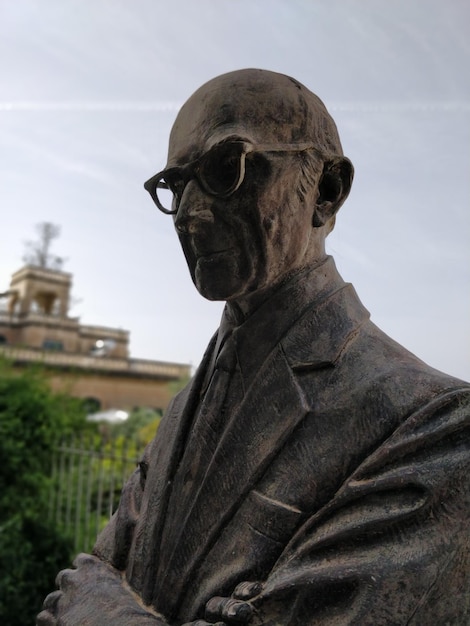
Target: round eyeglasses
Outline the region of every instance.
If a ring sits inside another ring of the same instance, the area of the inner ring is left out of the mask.
[[[312,150],[323,156],[312,143],[286,144],[260,144],[256,145],[246,141],[232,140],[227,140],[214,146],[197,159],[182,166],[170,167],[158,173],[144,183],[144,187],[149,193],[159,210],[166,214],[176,214],[185,188],[191,179],[195,179],[203,190],[212,196],[224,198],[228,197],[238,190],[243,182],[245,175],[245,159],[248,154],[263,152],[300,152]]]

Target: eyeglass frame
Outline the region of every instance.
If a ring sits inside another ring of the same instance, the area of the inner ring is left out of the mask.
[[[295,152],[299,153],[311,150],[316,152],[318,156],[324,158],[324,154],[311,142],[305,143],[289,144],[254,144],[248,141],[235,139],[237,140],[227,140],[217,143],[196,159],[184,165],[167,168],[157,173],[144,183],[144,187],[148,192],[158,209],[165,214],[170,215],[175,215],[179,207],[173,210],[167,209],[160,201],[157,194],[158,188],[172,191],[167,183],[162,181],[166,176],[173,172],[189,171],[188,182],[192,179],[195,179],[203,190],[211,196],[224,198],[229,197],[239,189],[243,182],[245,177],[245,160],[247,154],[251,154],[265,152]],[[214,149],[225,143],[242,144],[243,150],[240,155],[239,173],[237,181],[229,187],[228,191],[222,192],[217,192],[209,187],[203,176],[199,176],[199,165],[202,159]]]

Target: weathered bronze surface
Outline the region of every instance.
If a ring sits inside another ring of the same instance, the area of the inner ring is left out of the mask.
[[[351,285],[341,279],[323,245],[353,180],[353,166],[343,155],[335,124],[318,98],[292,78],[261,70],[244,70],[220,76],[200,88],[181,109],[171,134],[167,168],[145,184],[158,206],[172,215],[193,281],[204,298],[227,301],[219,331],[214,336],[193,381],[172,402],[154,439],[124,490],[119,510],[97,541],[93,554],[78,557],[75,569],[60,572],[59,589],[48,597],[37,624],[116,626],[237,624],[297,626],[436,626],[470,624],[469,502],[470,490],[469,431],[470,385],[430,368],[375,327]],[[173,192],[173,201],[165,205],[165,185]]]

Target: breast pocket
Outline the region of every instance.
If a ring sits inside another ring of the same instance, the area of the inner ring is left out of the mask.
[[[283,545],[289,541],[303,517],[302,511],[295,507],[270,498],[258,491],[254,490],[250,493],[243,507],[244,511],[245,523],[253,530]]]

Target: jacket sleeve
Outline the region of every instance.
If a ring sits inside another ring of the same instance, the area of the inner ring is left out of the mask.
[[[127,563],[134,535],[135,528],[139,518],[146,479],[147,471],[155,444],[155,438],[146,448],[138,466],[126,483],[122,491],[119,506],[109,522],[99,535],[93,549],[92,553],[119,570],[125,570]]]
[[[186,387],[172,398],[160,423],[157,434],[145,450],[138,467],[123,488],[118,509],[99,536],[93,549],[93,554],[122,571],[128,566],[132,545],[141,513],[145,510],[144,493],[148,471],[151,490],[155,490],[156,482],[165,483],[165,478],[174,460],[172,456],[185,439],[182,433],[182,415],[187,411],[191,416],[193,409],[192,404],[198,400],[200,386],[206,372],[207,364],[211,357],[213,345],[217,337],[217,333],[211,340],[196,374]]]
[[[257,623],[272,626],[338,626],[397,625],[410,626],[460,624],[470,623],[470,555],[469,542],[470,472],[470,393],[468,389],[448,392],[438,397],[409,417],[393,435],[363,463],[343,485],[332,501],[307,521],[291,540],[265,582],[261,594],[252,601],[257,610]]]

